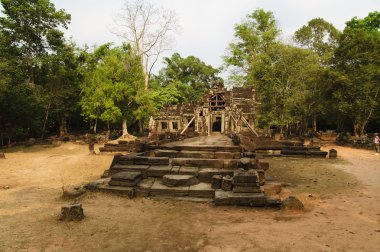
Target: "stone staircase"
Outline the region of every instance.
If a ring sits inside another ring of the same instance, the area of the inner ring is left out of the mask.
[[[222,146],[208,145],[162,146],[149,145],[145,147],[145,152],[137,153],[131,153],[126,155],[116,154],[109,169],[104,172],[102,181],[97,188],[102,191],[124,194],[129,197],[140,196],[165,197],[176,197],[192,199],[207,199],[220,205],[278,206],[280,201],[266,198],[261,187],[265,182],[265,171],[270,165],[262,160],[243,158],[243,149],[239,146],[226,145]],[[186,178],[194,183],[187,184],[182,181]],[[247,183],[241,180],[247,179]],[[217,184],[213,182],[220,180]],[[227,184],[231,186],[222,186]]]

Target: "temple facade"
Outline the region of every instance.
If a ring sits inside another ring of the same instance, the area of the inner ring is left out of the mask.
[[[172,105],[162,108],[157,116],[151,119],[150,128],[152,134],[174,133],[183,134],[187,132],[194,132],[201,135],[210,135],[216,132],[227,134],[248,131],[256,134],[254,127],[260,103],[257,100],[257,95],[254,87],[234,87],[230,91],[225,88],[222,82],[216,82],[206,95],[205,94],[199,103],[188,103],[180,105]]]

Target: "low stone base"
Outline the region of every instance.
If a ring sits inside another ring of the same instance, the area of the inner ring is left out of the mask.
[[[251,206],[265,206],[267,202],[266,203],[266,198],[263,193],[235,193],[231,191],[216,190],[215,195],[215,205],[230,205]]]

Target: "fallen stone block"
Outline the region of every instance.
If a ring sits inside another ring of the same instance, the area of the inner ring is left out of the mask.
[[[101,185],[109,184],[108,183],[110,179],[108,178],[103,178],[105,179],[101,179],[93,181],[90,182],[85,185],[84,188],[90,191],[95,191],[99,189],[97,188]]]
[[[337,158],[337,150],[333,149],[330,149],[329,152],[329,158],[332,159]]]
[[[86,191],[83,187],[79,186],[77,186],[67,185],[62,187],[63,192],[62,194],[62,198],[69,199],[75,198],[80,196],[84,194]]]
[[[190,186],[195,185],[199,183],[198,179],[193,175],[164,175],[163,178],[162,183],[167,186],[171,187],[180,186]]]
[[[303,204],[299,199],[294,196],[290,196],[282,202],[282,209],[287,210],[302,210],[304,209],[304,205]]]
[[[60,220],[65,221],[79,221],[83,219],[84,217],[84,212],[81,204],[70,204],[68,205],[62,206]]]
[[[231,191],[216,190],[215,193],[215,205],[230,205],[251,206],[265,206],[267,203],[266,198],[263,193],[235,193]]]

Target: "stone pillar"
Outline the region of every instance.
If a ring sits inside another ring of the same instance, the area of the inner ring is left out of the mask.
[[[208,115],[204,118],[206,118],[206,124],[207,134],[209,137],[211,133],[211,129],[210,126],[211,122],[210,117],[212,117],[212,115]]]
[[[222,113],[221,118],[221,133],[224,133],[225,131],[225,113]]]

